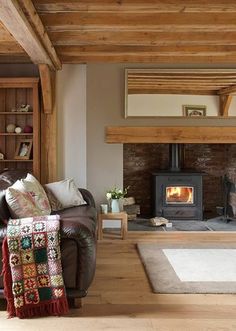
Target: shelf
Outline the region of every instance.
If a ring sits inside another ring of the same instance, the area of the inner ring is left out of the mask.
[[[33,160],[32,159],[28,160],[21,160],[15,159],[11,160],[3,159],[5,160],[0,160],[0,162],[6,162],[4,163],[11,162],[33,162]]]
[[[33,133],[18,133],[20,134],[14,133],[0,133],[0,136],[33,136]]]
[[[32,112],[0,112],[0,115],[31,115],[34,113]]]
[[[4,159],[0,161],[0,172],[1,172],[8,168],[13,170],[18,169],[30,172],[40,179],[41,172],[40,169],[41,164],[40,163],[40,140],[41,118],[40,107],[39,84],[39,78],[30,77],[6,78],[0,78],[0,153],[4,155]],[[30,159],[25,158],[19,159],[15,158],[15,153],[19,154],[20,149],[24,141],[26,141],[34,147],[33,153]],[[12,132],[8,132],[7,127],[10,123],[22,129],[21,133],[16,133],[13,129]],[[24,132],[24,128],[28,126],[33,128],[33,132]],[[27,112],[25,107],[20,108],[21,105],[30,105]]]

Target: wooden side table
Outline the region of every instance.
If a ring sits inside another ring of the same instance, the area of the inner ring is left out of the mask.
[[[98,239],[101,240],[102,240],[103,236],[103,220],[120,220],[121,222],[121,235],[122,239],[126,239],[127,233],[127,213],[125,212],[121,212],[117,213],[111,213],[103,214],[101,212],[98,216]]]

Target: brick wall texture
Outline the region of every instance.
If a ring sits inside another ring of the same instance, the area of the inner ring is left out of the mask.
[[[206,174],[203,177],[203,194],[204,216],[206,218],[216,216],[216,206],[223,206],[223,176],[226,175],[235,182],[236,176],[236,144],[183,144],[184,152],[184,158],[183,162],[184,168],[189,168]],[[133,196],[138,204],[141,206],[141,214],[144,216],[150,216],[151,212],[151,173],[160,170],[164,170],[168,169],[169,163],[169,144],[123,144],[124,164],[123,163],[124,176],[124,187],[130,186],[129,192],[128,196]]]

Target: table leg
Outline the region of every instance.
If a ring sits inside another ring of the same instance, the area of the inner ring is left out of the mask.
[[[103,220],[101,215],[99,215],[98,220],[98,240],[102,240],[103,238],[103,229],[102,224],[103,226]]]
[[[127,215],[128,214],[124,215],[122,222],[122,231],[123,229],[122,234],[122,238],[125,239],[126,239],[127,235]]]

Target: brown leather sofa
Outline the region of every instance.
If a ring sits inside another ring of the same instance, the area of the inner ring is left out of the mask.
[[[96,212],[94,200],[90,192],[84,189],[79,189],[88,205],[86,205],[70,208],[57,212],[61,217],[61,249],[63,273],[64,280],[66,288],[67,296],[71,304],[73,304],[75,298],[81,298],[85,296],[94,276],[96,264]],[[26,172],[18,170],[20,171],[6,171],[0,174],[0,272],[2,269],[2,252],[1,248],[3,239],[6,234],[6,225],[10,215],[7,204],[5,200],[5,189],[10,186],[18,179],[26,177]],[[3,280],[0,276],[0,298],[3,298]]]

